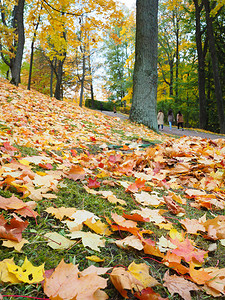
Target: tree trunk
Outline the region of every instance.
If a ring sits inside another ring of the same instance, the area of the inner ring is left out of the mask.
[[[178,102],[178,92],[179,76],[179,21],[177,15],[176,16],[176,27],[175,31],[176,35],[176,76],[175,93],[175,101]]]
[[[63,70],[63,66],[64,60],[58,60],[57,73],[56,80],[57,78],[56,84],[54,96],[54,97],[59,100],[63,99],[61,97],[62,92],[61,94],[62,82]]]
[[[54,69],[56,68],[55,63],[55,59],[54,57],[50,64],[51,68],[50,83],[50,97],[53,97],[53,81]]]
[[[207,128],[207,107],[206,103],[205,86],[205,54],[204,56],[202,45],[200,16],[201,10],[202,8],[198,5],[198,0],[194,0],[195,9],[195,13],[196,29],[195,34],[197,50],[198,58],[198,79],[199,99],[199,124],[200,128],[205,129]]]
[[[11,83],[17,86],[19,86],[18,85],[20,81],[20,74],[21,70],[23,53],[25,40],[24,27],[23,17],[25,0],[18,0],[18,5],[13,8],[15,8],[14,15],[14,19],[13,21],[15,25],[16,31],[18,35],[18,39],[16,47],[16,54],[14,59],[13,57],[13,62],[10,67],[11,69]]]
[[[170,76],[169,91],[169,95],[172,96],[173,96],[173,67],[174,63],[172,58],[170,61],[169,59],[170,72]]]
[[[86,61],[85,52],[85,48],[84,46],[83,58],[82,63],[83,61],[82,72],[81,84],[80,95],[80,99],[79,106],[82,107],[83,97],[84,85],[85,75]]]
[[[209,42],[209,46],[212,64],[213,75],[215,87],[215,93],[217,101],[217,105],[219,121],[220,125],[220,133],[225,133],[225,121],[224,108],[222,92],[220,81],[219,72],[218,60],[216,51],[215,40],[213,29],[212,19],[210,15],[210,4],[208,0],[203,0],[203,2],[205,9],[206,14],[207,32]]]
[[[141,123],[155,130],[158,130],[157,121],[156,103],[157,97],[157,53],[158,31],[158,0],[137,0],[136,25],[136,34],[135,57],[135,62],[133,82],[133,96],[130,114],[130,120],[139,123]]]
[[[31,84],[32,70],[33,64],[33,60],[34,44],[36,39],[36,35],[37,31],[40,21],[40,15],[39,15],[37,23],[35,27],[34,35],[32,40],[31,47],[30,65],[29,72],[28,85],[27,89],[30,90]]]

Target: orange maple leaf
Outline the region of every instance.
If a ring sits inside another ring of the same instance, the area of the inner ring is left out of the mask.
[[[107,280],[99,276],[95,273],[88,274],[84,276],[80,276],[79,273],[78,267],[71,263],[67,264],[62,260],[56,268],[49,278],[45,277],[44,284],[44,291],[47,296],[51,299],[71,299],[84,300],[95,299],[94,294],[100,289],[105,288],[107,284]]]
[[[71,179],[75,181],[79,180],[83,180],[85,177],[85,172],[83,168],[79,166],[75,165],[69,170],[67,177],[67,178]]]
[[[2,238],[11,240],[19,242],[22,240],[22,232],[28,225],[28,221],[23,221],[22,219],[15,215],[13,215],[14,217],[10,220],[10,224],[3,216],[4,215],[0,215],[0,237]]]

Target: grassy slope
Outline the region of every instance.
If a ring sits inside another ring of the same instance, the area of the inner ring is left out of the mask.
[[[20,150],[20,157],[40,154],[44,152],[51,156],[52,151],[64,159],[64,163],[54,165],[54,170],[61,169],[66,160],[72,163],[82,162],[78,156],[74,158],[71,154],[71,148],[87,158],[91,154],[97,155],[98,159],[106,164],[109,154],[106,150],[102,152],[103,144],[112,145],[122,145],[142,139],[141,143],[145,142],[164,141],[162,137],[142,126],[131,124],[127,121],[123,123],[119,120],[110,118],[95,112],[79,108],[70,103],[56,101],[33,91],[29,92],[20,88],[13,87],[4,80],[0,80],[0,86],[1,90],[0,101],[2,115],[0,123],[1,145],[7,139]],[[116,231],[110,238],[106,238],[106,247],[102,248],[100,253],[83,246],[80,240],[75,246],[65,250],[54,250],[47,246],[47,242],[43,235],[50,231],[56,231],[64,235],[68,232],[66,225],[45,212],[46,208],[52,206],[58,207],[62,206],[88,210],[96,214],[104,221],[104,216],[111,218],[111,211],[122,215],[121,208],[96,195],[88,194],[83,187],[83,183],[64,178],[65,187],[59,189],[56,199],[38,201],[36,210],[40,215],[37,219],[37,225],[34,219],[29,218],[29,225],[22,235],[30,242],[24,245],[20,253],[12,249],[0,246],[0,260],[13,257],[15,262],[21,266],[26,256],[35,266],[45,263],[46,270],[56,267],[63,258],[66,263],[72,262],[79,265],[80,271],[92,264],[104,267],[113,267],[117,265],[128,266],[133,260],[137,263],[146,262],[150,267],[150,274],[162,284],[165,271],[167,267],[160,263],[158,258],[133,249],[123,250],[117,247],[111,240],[128,236],[127,232]],[[22,295],[45,298],[41,285],[31,284],[2,284],[0,292],[4,295]],[[116,184],[115,186],[101,184],[99,190],[111,190],[117,198],[125,200],[127,204],[125,208],[126,212],[140,208],[122,186]],[[181,205],[186,211],[185,217],[198,219],[206,213],[208,218],[212,218],[216,215],[224,214],[223,210],[194,209],[189,205],[192,200],[188,200],[188,205]],[[221,269],[225,265],[224,248],[217,241],[217,250],[211,253],[205,263],[206,267],[218,265]],[[160,229],[151,222],[141,222],[139,227],[153,231],[151,238],[157,241],[160,236],[168,236],[168,230]],[[106,179],[113,181],[121,180],[133,182],[135,177],[109,172],[107,177],[97,179],[101,182]],[[203,250],[207,250],[212,241],[204,239],[202,235],[186,235],[195,240],[196,246]],[[116,290],[109,280],[105,291],[109,295],[109,299],[124,299]],[[19,198],[23,195],[11,186],[6,190],[4,185],[0,191],[0,195],[7,198],[14,194]],[[174,228],[181,232],[183,228],[179,222],[183,217],[174,216],[169,211],[165,215],[172,220]],[[173,299],[182,299],[177,294],[170,296],[167,289],[161,285],[153,288],[163,296]],[[158,182],[154,181],[151,185],[154,191],[158,192],[160,196],[168,194],[168,190]],[[193,299],[212,299],[213,297],[199,291],[192,294]],[[106,260],[100,263],[91,262],[84,257],[94,254]],[[116,150],[110,154],[115,155],[117,151],[123,156],[129,155],[131,159],[138,159],[133,157],[133,151],[127,151]],[[179,195],[184,195],[184,188],[179,183],[175,190]],[[47,171],[38,166],[32,165],[33,172]],[[90,174],[92,178],[100,172],[97,168],[91,169]],[[142,161],[143,165],[149,168],[152,164],[150,157],[148,163]],[[195,176],[203,177],[200,171],[196,169],[199,174]],[[170,167],[174,168],[171,156]],[[3,214],[7,216],[7,211],[2,210]],[[90,231],[87,227],[83,227],[85,231]],[[165,205],[159,208],[167,209]],[[169,141],[165,141],[169,148]],[[28,196],[24,201],[30,200]],[[88,168],[88,163],[83,164]],[[131,295],[130,300],[135,298]]]

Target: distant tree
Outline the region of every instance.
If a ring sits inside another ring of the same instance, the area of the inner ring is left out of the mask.
[[[157,54],[158,32],[158,0],[137,0],[136,9],[136,34],[135,57],[135,62],[133,82],[133,96],[130,114],[130,120],[139,123],[141,123],[155,130],[158,130],[157,121],[156,103],[157,95]]]
[[[127,42],[122,38],[121,33],[122,28],[117,26],[113,26],[110,30],[104,42],[105,46],[105,50],[104,57],[105,55],[106,75],[106,80],[105,87],[109,90],[111,94],[111,98],[120,102],[125,95],[127,91],[126,86],[126,81],[127,77],[125,73],[125,63],[128,57]]]

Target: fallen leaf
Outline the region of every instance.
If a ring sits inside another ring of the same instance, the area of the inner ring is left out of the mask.
[[[133,235],[131,236],[129,236],[121,240],[118,240],[114,243],[119,247],[125,249],[127,249],[129,247],[136,249],[140,251],[144,248],[142,243],[139,238]]]
[[[45,211],[50,214],[51,214],[56,218],[60,220],[60,221],[65,217],[71,218],[71,217],[76,211],[76,209],[71,207],[67,208],[68,207],[61,207],[57,208],[53,207],[50,207],[45,210]]]
[[[68,299],[84,300],[95,299],[94,294],[100,289],[104,289],[107,284],[107,280],[99,276],[95,273],[87,274],[89,275],[79,277],[79,271],[77,267],[71,263],[67,264],[62,260],[56,268],[55,270],[49,278],[45,277],[44,286],[44,292],[51,300],[57,299],[70,300]]]
[[[164,276],[163,281],[164,279],[164,283],[163,286],[167,287],[167,288],[172,296],[176,293],[178,293],[183,299],[187,300],[191,300],[192,298],[190,292],[191,291],[193,290],[196,291],[200,289],[193,283],[184,279],[185,278],[180,277],[176,275],[169,276],[169,271],[167,271]]]
[[[16,251],[20,252],[25,243],[29,243],[29,241],[25,239],[21,238],[23,239],[19,242],[10,240],[5,241],[4,239],[2,246],[4,246],[10,248],[14,248]]]
[[[13,273],[9,272],[7,265],[8,262],[10,265],[14,265],[16,266],[14,262],[13,258],[10,259],[5,259],[2,261],[0,261],[0,282],[4,282],[6,283],[8,282],[14,284],[21,283],[21,282]]]
[[[61,235],[56,232],[49,232],[44,235],[45,239],[46,237],[48,241],[47,245],[52,248],[55,249],[61,249],[59,250],[67,249],[74,245],[75,242],[68,239]]]
[[[38,283],[42,281],[44,277],[43,278],[44,272],[44,264],[38,267],[33,266],[28,260],[27,257],[26,257],[22,266],[21,267],[14,264],[8,263],[7,264],[8,269],[10,273],[14,274],[20,281],[25,282],[30,284],[33,283]]]
[[[213,278],[213,277],[208,274],[204,269],[200,269],[200,270],[195,269],[195,267],[193,263],[190,263],[189,272],[190,275],[192,280],[196,283],[200,285],[207,283],[207,282]]]
[[[124,298],[128,298],[127,294],[127,290],[129,290],[132,292],[133,292],[135,288],[140,287],[144,288],[143,284],[137,279],[128,271],[121,267],[115,267],[111,273],[110,276],[110,278],[112,282],[115,287]]]
[[[86,173],[85,175],[85,170],[81,167],[77,165],[74,165],[68,172],[67,178],[71,179],[75,181],[80,180],[84,180]]]
[[[86,256],[86,260],[87,259],[91,261],[98,262],[104,262],[105,260],[106,259],[102,259],[94,255],[90,256]]]
[[[95,233],[108,236],[112,234],[112,233],[109,228],[109,226],[104,223],[100,220],[98,220],[95,222],[92,221],[92,219],[86,219],[88,220],[84,221],[84,224],[94,231]]]
[[[149,265],[148,267],[145,263],[137,264],[134,262],[132,262],[128,267],[128,269],[135,278],[136,278],[143,284],[144,288],[151,287],[158,285],[159,285],[159,283],[156,279],[149,275]]]
[[[92,249],[93,250],[97,251],[101,252],[100,251],[99,247],[103,247],[105,246],[105,242],[102,238],[102,237],[96,234],[95,234],[88,232],[79,231],[75,231],[68,235],[71,239],[82,238],[82,242],[84,246],[84,247],[88,247]]]
[[[145,289],[143,289],[139,292],[137,292],[133,295],[138,299],[143,300],[161,300],[165,299],[165,300],[167,299],[168,300],[168,298],[163,298],[150,287],[149,287]]]

